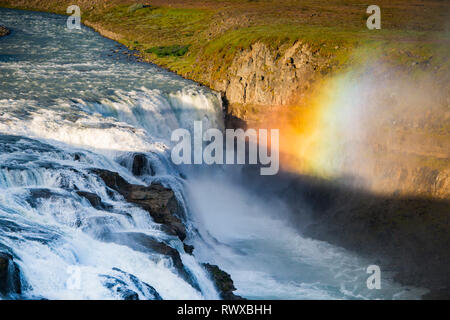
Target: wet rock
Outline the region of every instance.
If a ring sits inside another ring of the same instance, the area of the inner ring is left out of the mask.
[[[125,196],[125,193],[126,195],[130,184],[117,173],[106,170],[100,169],[92,169],[91,171],[102,179],[107,186]]]
[[[188,254],[192,255],[194,250],[194,246],[183,243],[184,251]]]
[[[136,154],[135,156],[134,154],[133,160],[132,171],[133,175],[137,176],[141,176],[143,174],[144,168],[147,162],[147,160],[144,154]]]
[[[176,198],[172,190],[164,187],[158,183],[154,183],[149,186],[143,186],[130,184],[121,177],[118,173],[100,169],[92,169],[91,171],[100,177],[108,187],[120,193],[128,202],[136,204],[145,210],[151,215],[155,222],[165,225],[167,232],[173,235],[177,235],[182,241],[186,238],[186,230],[184,225],[177,215],[180,211]]]
[[[20,271],[11,254],[5,253],[0,252],[0,295],[7,296],[13,294],[21,294],[21,288]]]
[[[225,93],[227,99],[231,104],[264,106],[275,105],[287,105],[295,102],[308,88],[320,74],[327,64],[329,59],[315,52],[308,44],[299,41],[289,47],[285,47],[275,50],[264,44],[258,42],[251,45],[251,47],[236,54],[231,65],[223,75],[211,83],[212,88]]]
[[[127,232],[125,233],[115,233],[105,234],[102,240],[112,242],[130,247],[131,249],[142,252],[152,254],[159,254],[170,257],[176,270],[177,270],[178,274],[195,288],[200,290],[190,274],[184,266],[178,251],[165,243],[158,240],[146,234],[133,232]]]
[[[74,161],[80,161],[82,156],[82,154],[77,152],[75,154],[74,152],[73,158],[74,156]]]
[[[150,285],[146,283],[141,281],[135,276],[129,273],[123,271],[117,268],[113,268],[114,275],[101,275],[104,279],[104,284],[106,288],[107,288],[119,296],[124,300],[139,300],[139,293],[144,296],[148,300],[162,300],[162,298],[156,290]],[[134,290],[129,289],[130,283]]]
[[[27,197],[26,201],[34,208],[38,207],[42,199],[49,199],[53,197],[55,198],[60,197],[60,195],[48,189],[42,188],[33,188],[28,190],[30,194],[29,197]]]
[[[138,153],[133,156],[132,172],[134,176],[141,176],[145,174],[148,174],[152,176],[155,174],[153,169],[150,165],[148,160],[145,154],[139,153]]]
[[[126,242],[130,242],[130,246],[135,250],[143,252],[148,252],[157,253],[163,255],[168,256],[172,259],[174,266],[181,274],[186,275],[182,261],[180,256],[177,250],[164,243],[159,241],[152,237],[141,233],[127,233],[118,237],[113,235],[113,237],[116,241],[114,242],[123,242],[126,238]]]
[[[155,222],[163,224],[166,226],[169,233],[176,235],[183,241],[186,237],[186,232],[184,224],[182,222],[175,214],[180,211],[178,203],[172,190],[164,187],[161,184],[155,183],[147,187],[135,185],[131,185],[127,199],[130,202],[136,203],[150,213]]]
[[[205,263],[204,262],[203,266],[209,273],[216,286],[220,293],[221,298],[225,300],[244,300],[246,299],[233,293],[236,289],[230,275],[222,270],[218,266]]]
[[[227,113],[225,116],[225,125],[226,129],[234,129],[232,130],[240,129],[247,130],[247,122],[231,114]]]
[[[93,193],[82,191],[77,191],[76,193],[81,197],[85,198],[94,208],[101,209],[102,207],[102,203],[101,198],[97,195]]]
[[[76,193],[81,197],[85,198],[91,205],[93,207],[99,210],[107,209],[111,207],[104,203],[103,203],[101,199],[97,194],[89,192],[83,191],[77,191]]]
[[[10,30],[4,26],[0,25],[0,37],[8,35],[10,32]]]
[[[40,198],[47,199],[55,195],[59,195],[58,194],[54,193],[48,189],[42,188],[34,188],[36,189],[31,189],[29,190],[31,197],[36,198],[34,199]]]

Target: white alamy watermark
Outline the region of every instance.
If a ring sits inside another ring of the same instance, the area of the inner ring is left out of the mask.
[[[381,289],[381,270],[379,266],[377,265],[371,265],[369,266],[368,266],[366,271],[368,274],[372,274],[368,277],[366,284],[367,284],[367,288],[371,290],[376,289]]]
[[[379,6],[375,5],[371,5],[367,8],[366,12],[367,14],[371,14],[368,18],[366,22],[366,25],[369,30],[377,29],[381,29],[381,11]]]
[[[72,5],[67,8],[66,13],[71,14],[68,18],[67,21],[67,28],[70,30],[77,29],[81,29],[81,11],[78,5]]]
[[[279,169],[279,129],[248,129],[245,131],[242,129],[225,129],[225,139],[222,131],[214,128],[210,128],[203,132],[203,126],[201,121],[194,121],[193,138],[187,129],[177,129],[172,132],[171,140],[177,143],[172,150],[171,154],[171,158],[174,164],[178,165],[183,164],[194,164],[198,165],[205,164],[209,165],[216,164],[259,164],[265,166],[260,168],[260,175],[274,175],[278,173]],[[270,141],[269,138],[269,130],[270,132]]]

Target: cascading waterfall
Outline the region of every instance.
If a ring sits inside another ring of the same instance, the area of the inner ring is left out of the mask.
[[[183,299],[218,298],[218,294],[207,274],[193,258],[185,253],[179,239],[165,234],[144,210],[125,202],[118,194],[111,194],[103,181],[90,173],[89,169],[99,168],[117,172],[129,182],[142,185],[157,181],[172,188],[182,204],[182,180],[168,157],[170,131],[179,127],[186,127],[195,120],[203,120],[206,126],[221,127],[221,103],[217,94],[149,65],[133,62],[121,55],[107,57],[117,47],[114,42],[104,39],[88,28],[76,33],[70,33],[64,27],[64,18],[52,15],[1,10],[2,20],[15,31],[10,38],[2,39],[0,51],[2,82],[0,97],[1,120],[0,125],[0,187],[2,191],[0,203],[0,247],[14,256],[21,272],[24,298],[76,299],[105,299],[124,298],[124,293],[134,292],[141,299],[155,299],[155,292],[164,299]],[[121,245],[103,242],[100,236],[106,232],[131,232],[147,234],[178,249],[184,264],[194,279],[195,288],[179,276],[169,258],[158,254],[148,255]],[[137,151],[144,153],[153,172],[137,178],[131,174],[132,156]],[[78,195],[77,191],[90,192],[99,196],[105,205],[103,209],[94,208],[86,199]],[[77,270],[81,275],[79,289],[67,288],[71,270]]]
[[[23,294],[14,298],[77,299],[219,299],[219,294],[201,262],[216,263],[233,277],[238,293],[249,298],[329,298],[404,297],[405,291],[396,285],[388,286],[379,297],[365,289],[365,270],[360,260],[328,244],[303,238],[275,215],[281,208],[268,205],[226,179],[227,173],[224,168],[183,170],[173,165],[170,159],[170,133],[177,128],[191,129],[195,120],[202,120],[204,128],[223,128],[221,102],[218,94],[149,64],[139,63],[121,46],[100,36],[88,28],[72,31],[66,29],[65,17],[50,14],[0,9],[0,21],[12,29],[12,34],[0,41],[0,252],[11,254],[20,271]],[[172,189],[184,213],[189,242],[195,246],[194,256],[186,253],[179,238],[169,234],[143,209],[125,201],[121,195],[111,191],[99,177],[91,172],[93,168],[116,172],[128,182],[144,186],[156,181]],[[113,234],[144,234],[169,245],[177,250],[190,278],[180,276],[172,260],[161,254],[136,250],[128,243],[104,242],[104,235]],[[144,154],[146,164],[139,176],[133,175],[133,158],[136,153]],[[93,206],[80,192],[96,194],[101,200],[101,206]],[[70,281],[74,271],[79,273],[79,283],[73,287]]]

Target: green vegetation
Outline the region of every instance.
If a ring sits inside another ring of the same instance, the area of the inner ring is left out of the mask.
[[[209,12],[204,10],[188,9],[169,8],[150,6],[144,6],[137,9],[130,10],[130,8],[136,8],[121,5],[113,8],[104,12],[90,15],[87,19],[92,22],[100,22],[109,27],[116,32],[122,34],[129,40],[136,40],[142,43],[154,46],[162,46],[173,45],[182,42],[192,42],[192,37],[197,33],[207,29],[210,16]]]
[[[134,13],[136,11],[140,9],[143,9],[145,6],[143,4],[139,3],[135,4],[134,4],[129,7],[128,8],[128,12],[130,13]]]
[[[296,41],[306,42],[316,53],[329,59],[335,69],[350,63],[361,63],[369,56],[377,56],[399,65],[410,67],[415,65],[437,67],[439,72],[448,72],[448,49],[449,37],[445,30],[448,17],[448,6],[444,2],[419,0],[413,3],[406,1],[379,0],[377,4],[382,8],[382,30],[368,30],[365,24],[367,3],[362,0],[349,1],[339,0],[318,1],[314,0],[266,0],[262,1],[214,0],[194,0],[182,2],[175,0],[158,0],[138,2],[130,0],[94,0],[81,5],[82,19],[121,36],[119,41],[129,47],[140,51],[143,58],[207,85],[211,79],[221,79],[237,53],[257,42],[262,42],[280,54]],[[71,1],[46,1],[32,0],[24,1],[0,0],[0,5],[5,6],[50,11],[64,14]]]
[[[159,57],[174,56],[178,57],[182,56],[187,53],[188,49],[188,46],[176,45],[172,45],[174,46],[166,46],[154,47],[150,48],[145,51],[147,53],[152,53]]]

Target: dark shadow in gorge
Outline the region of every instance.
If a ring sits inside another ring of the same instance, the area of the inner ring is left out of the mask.
[[[448,267],[450,263],[450,201],[413,196],[401,197],[393,195],[376,195],[361,188],[351,187],[349,183],[319,179],[308,176],[282,172],[274,176],[260,176],[257,166],[247,166],[239,183],[248,189],[255,190],[262,202],[274,199],[280,200],[290,208],[289,216],[285,217],[304,235],[340,246],[354,252],[380,266],[381,270],[395,272],[394,280],[402,284],[426,288],[431,291],[422,298],[450,299],[450,279],[448,275]]]

